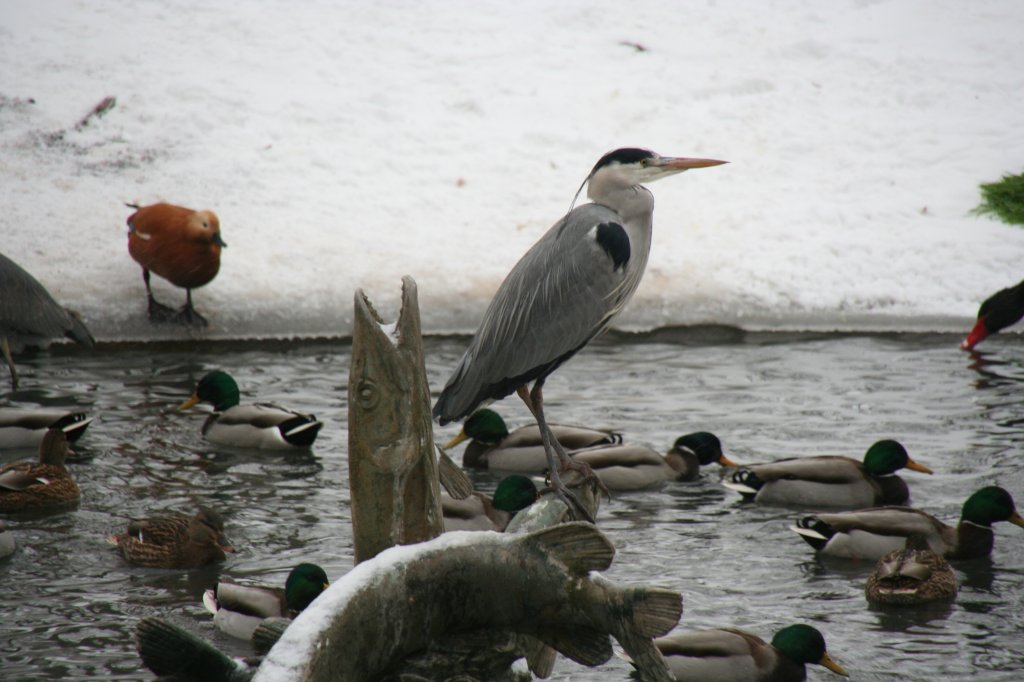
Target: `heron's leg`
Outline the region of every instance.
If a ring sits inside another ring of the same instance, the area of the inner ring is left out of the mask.
[[[559,472],[566,469],[575,468],[571,463],[571,459],[564,455],[570,462],[560,461],[556,462],[556,446],[564,454],[564,450],[553,435],[543,415],[543,403],[541,391],[543,383],[543,379],[536,381],[533,389],[528,393],[525,385],[518,388],[517,393],[537,420],[547,460],[551,488],[570,510],[574,510],[584,519],[593,524],[596,522],[590,513],[582,504],[574,493],[570,491],[560,477]],[[583,472],[585,477],[595,477],[587,465],[587,471]]]
[[[192,302],[191,293],[191,289],[186,288],[187,296],[186,303],[177,314],[177,320],[187,325],[199,327],[204,327],[208,326],[207,320],[200,314],[195,309]]]
[[[152,293],[150,281],[150,272],[147,268],[143,268],[143,276],[148,298],[148,316],[152,322],[167,322],[173,320],[176,312],[171,308],[158,302]]]
[[[12,389],[16,390],[18,387],[19,379],[10,349],[8,338],[5,336],[0,336],[0,348],[9,368],[11,377]]]
[[[607,497],[611,499],[610,491],[587,463],[574,459],[569,455],[550,429],[544,416],[543,407],[543,398],[541,390],[544,379],[540,378],[535,384],[530,394],[533,412],[539,423],[543,422],[542,434],[546,431],[551,443],[561,462],[562,470],[574,470],[580,472],[585,480],[594,480],[598,487]]]

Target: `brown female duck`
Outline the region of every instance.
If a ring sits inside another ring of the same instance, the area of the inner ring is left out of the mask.
[[[200,507],[199,513],[191,517],[178,513],[131,521],[125,533],[112,536],[107,540],[119,549],[125,559],[132,563],[148,567],[185,569],[199,567],[226,560],[225,552],[235,551],[223,534],[224,525],[222,515],[211,509]]]
[[[0,469],[0,512],[17,512],[73,506],[80,500],[80,488],[64,465],[69,451],[67,439],[64,432],[59,429],[49,429],[39,445],[39,462],[18,462],[10,464]]]

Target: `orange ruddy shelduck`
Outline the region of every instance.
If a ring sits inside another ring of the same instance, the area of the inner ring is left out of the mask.
[[[175,321],[194,326],[207,326],[207,320],[193,308],[191,290],[209,283],[219,272],[221,248],[227,246],[220,236],[219,221],[214,212],[207,210],[198,211],[165,203],[159,203],[148,206],[127,205],[137,211],[127,218],[129,254],[143,267],[143,275],[148,297],[148,315],[153,322]],[[151,271],[175,285],[186,289],[187,295],[185,304],[178,312],[156,301],[150,286]]]

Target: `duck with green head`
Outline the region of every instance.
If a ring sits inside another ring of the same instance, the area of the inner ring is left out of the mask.
[[[491,530],[503,532],[517,511],[527,508],[538,499],[539,492],[533,480],[523,475],[515,474],[505,477],[500,481],[492,497],[476,491],[463,499],[456,499],[446,493],[442,493],[441,498],[444,528],[445,532],[457,530]]]
[[[609,491],[624,492],[642,490],[660,486],[670,481],[691,481],[698,478],[700,466],[716,463],[724,467],[739,466],[723,454],[720,440],[715,435],[708,432],[696,432],[679,437],[665,455],[644,446],[619,444],[598,446],[570,452],[573,459],[586,462]]]
[[[870,603],[891,606],[917,606],[932,603],[948,603],[955,600],[959,586],[956,574],[943,556],[929,549],[925,536],[915,534],[907,537],[905,547],[885,555],[880,559],[865,585],[865,596]]]
[[[187,409],[201,402],[213,404],[214,412],[206,419],[201,432],[208,441],[221,445],[244,448],[269,449],[303,449],[311,447],[323,425],[314,415],[300,413],[271,403],[257,403],[249,405],[241,405],[238,385],[228,373],[218,370],[206,374],[198,383],[192,396],[179,406],[178,410]]]
[[[108,542],[117,547],[125,559],[131,563],[146,567],[184,569],[195,568],[226,560],[226,552],[235,552],[224,534],[224,522],[222,516],[213,509],[201,507],[199,512],[192,517],[179,513],[175,513],[130,521],[126,532],[108,537]]]
[[[922,535],[931,550],[943,555],[947,559],[968,559],[989,556],[994,544],[993,523],[1005,520],[1024,528],[1024,518],[1017,512],[1011,495],[1000,486],[988,486],[973,493],[963,505],[960,520],[955,528],[922,511],[906,507],[879,507],[847,512],[821,513],[801,518],[792,529],[817,551],[824,554],[848,558],[877,560],[886,554],[904,548],[907,536]]]
[[[70,451],[65,433],[60,428],[52,428],[47,430],[39,447],[39,457],[37,462],[17,462],[9,464],[0,469],[0,512],[8,513],[44,510],[58,510],[74,506],[80,499],[80,490],[78,484],[65,466],[65,462]]]
[[[895,473],[904,468],[928,474],[932,473],[931,469],[914,461],[909,455],[903,445],[894,440],[886,439],[874,443],[866,452],[862,462],[845,456],[816,456],[784,459],[774,462],[741,466],[724,485],[759,503],[767,504],[855,509],[860,507],[905,504],[909,498],[909,491],[904,481]]]
[[[222,631],[236,638],[250,640],[254,631],[267,618],[293,618],[304,609],[330,585],[325,571],[319,566],[311,563],[301,563],[294,567],[287,577],[284,588],[265,585],[243,583],[221,580],[214,589],[204,592],[203,604],[214,616],[214,624]]]
[[[794,624],[776,632],[770,644],[753,634],[734,628],[710,629],[675,633],[654,640],[655,645],[663,655],[670,670],[677,680],[709,682],[801,682],[806,679],[806,664],[820,665],[839,675],[848,676],[847,672],[827,654],[825,639],[817,628],[804,624]]]
[[[492,469],[537,474],[544,472],[548,465],[539,430],[536,424],[525,425],[510,432],[503,418],[494,410],[484,408],[476,411],[465,420],[461,432],[443,447],[447,450],[469,439],[463,454],[463,466],[470,468]],[[610,430],[568,425],[549,424],[555,437],[567,451],[601,445],[622,443],[622,435]]]

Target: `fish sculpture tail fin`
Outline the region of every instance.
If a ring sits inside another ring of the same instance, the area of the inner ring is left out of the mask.
[[[529,669],[535,677],[542,679],[546,679],[552,674],[557,657],[557,651],[553,648],[545,644],[541,641],[537,639],[537,646],[532,650],[527,653],[526,658]]]
[[[624,597],[625,603],[632,612],[631,617],[634,633],[645,638],[653,638],[665,635],[677,625],[682,614],[683,608],[681,594],[670,590],[640,587],[626,590]]]
[[[136,641],[139,654],[144,664],[157,676],[170,676],[202,682],[245,680],[250,675],[243,665],[235,661],[203,640],[181,628],[156,617],[145,617],[136,626]]]
[[[546,630],[538,635],[543,641],[563,655],[579,664],[590,667],[601,665],[609,660],[613,654],[610,636],[606,633],[593,628],[576,626],[570,630],[562,629],[554,629]]]
[[[561,524],[531,533],[526,537],[529,542],[539,543],[540,549],[566,566],[567,570],[574,575],[584,576],[593,571],[605,570],[611,565],[615,552],[614,547],[605,535],[589,522],[570,522]]]

